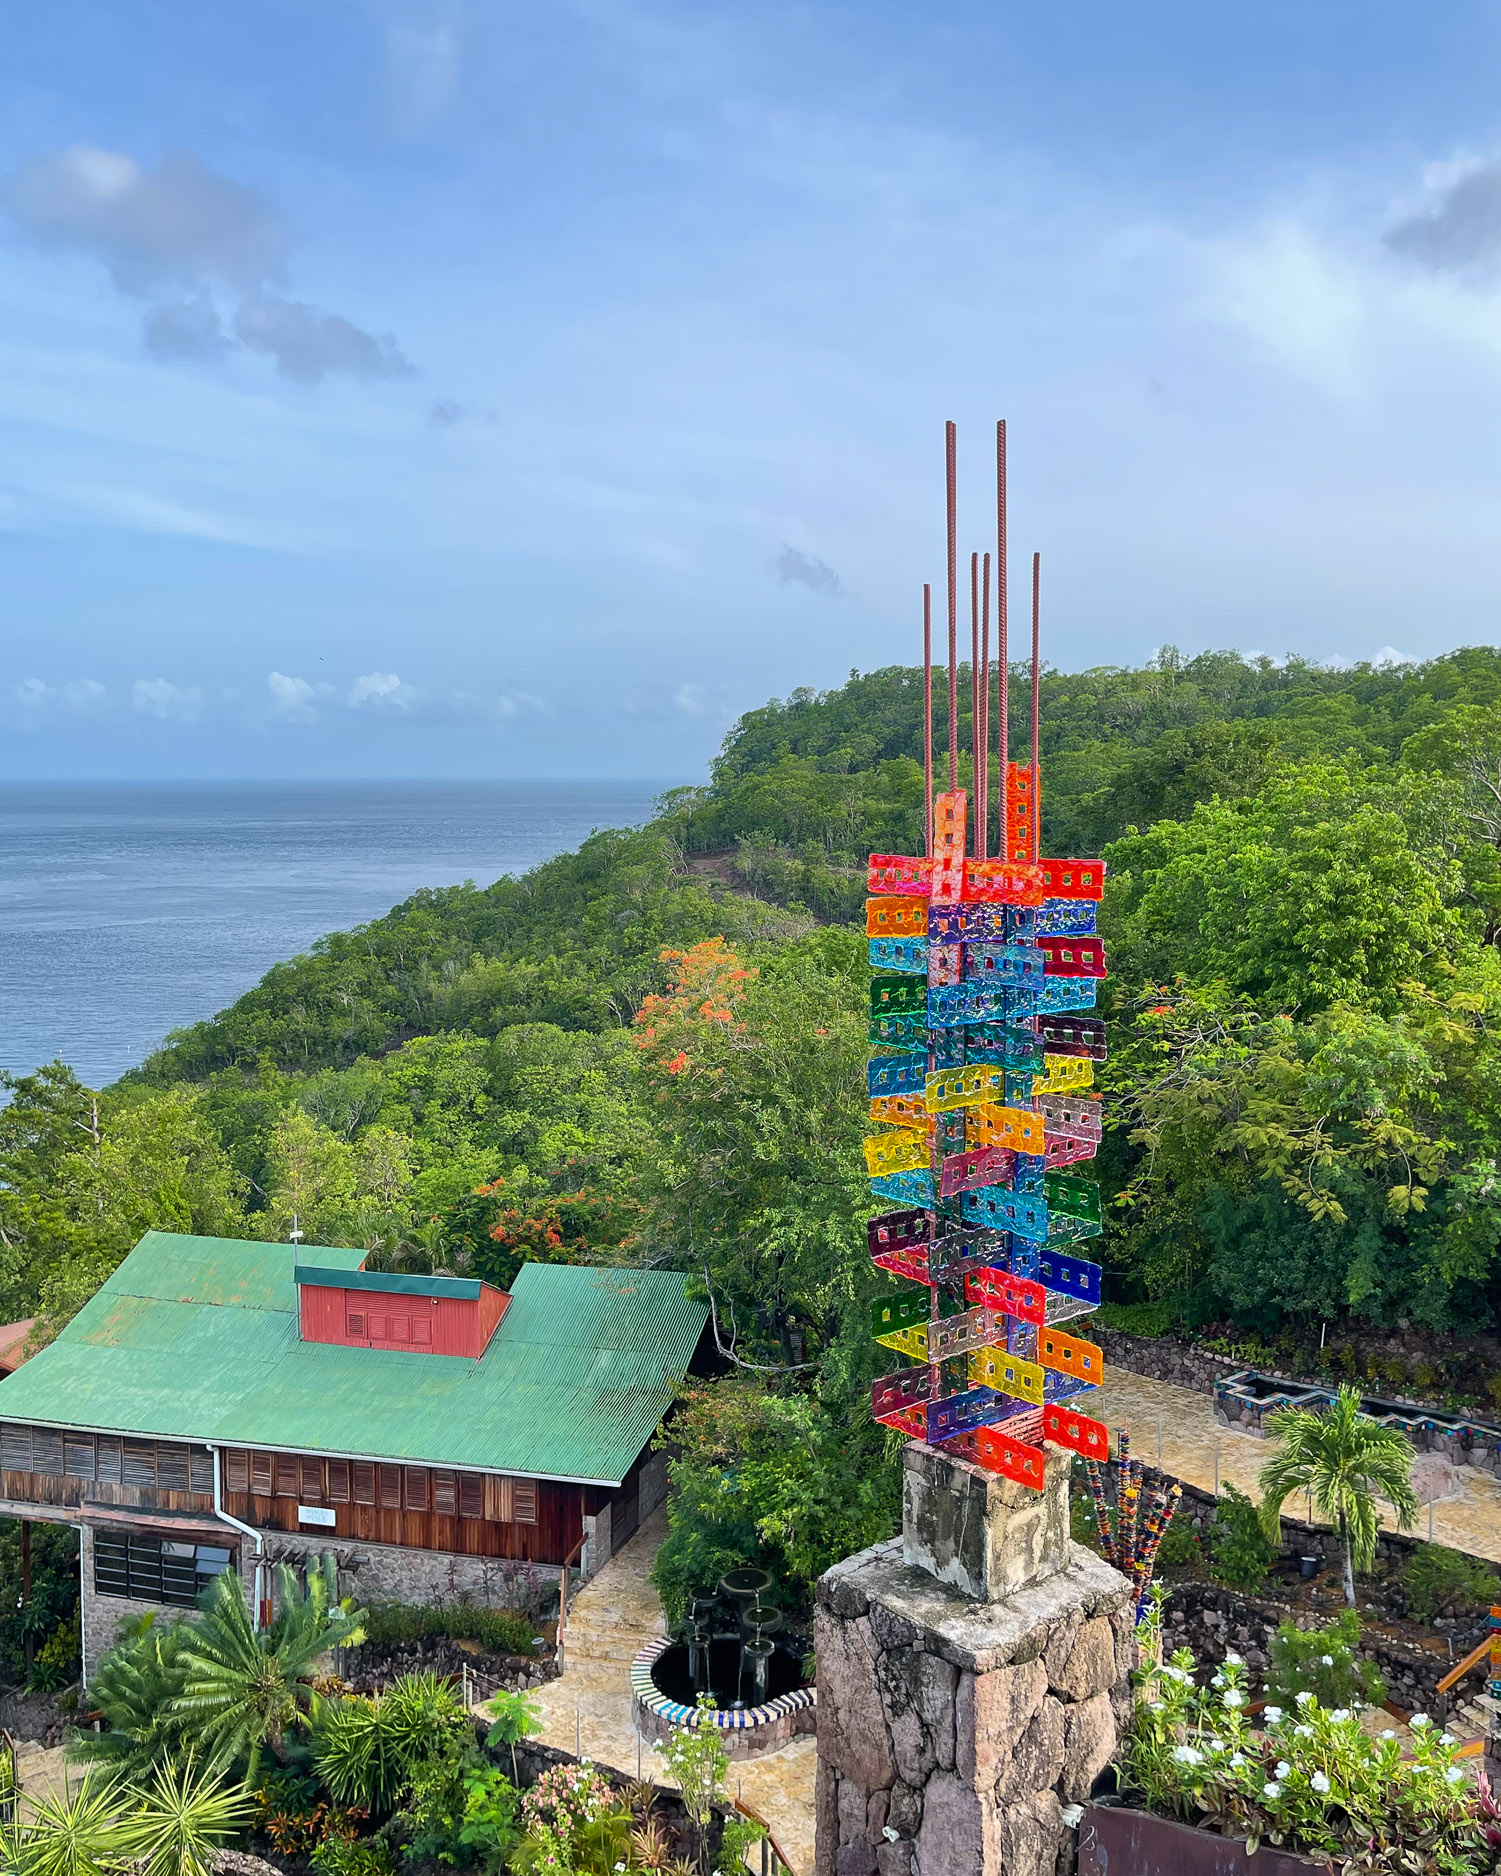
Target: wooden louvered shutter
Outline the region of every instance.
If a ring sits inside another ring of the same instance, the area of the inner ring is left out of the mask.
[[[465,1473],[459,1476],[459,1512],[461,1517],[475,1519],[482,1518],[484,1514],[484,1479],[479,1475]]]
[[[381,1508],[400,1509],[402,1505],[402,1483],[401,1468],[390,1465],[382,1465],[379,1469],[379,1503]]]
[[[118,1484],[121,1479],[122,1455],[122,1442],[118,1437],[101,1435],[97,1441],[96,1464],[96,1476],[99,1481]]]
[[[300,1469],[298,1459],[295,1455],[278,1454],[274,1456],[275,1466],[275,1496],[297,1498],[300,1488]]]
[[[428,1511],[430,1503],[429,1476],[426,1468],[409,1468],[404,1468],[405,1486],[405,1504],[407,1509],[422,1512]]]
[[[190,1491],[200,1495],[211,1495],[214,1489],[214,1478],[215,1454],[205,1449],[189,1448]]]
[[[358,1505],[374,1506],[376,1502],[375,1466],[372,1462],[355,1460],[352,1464],[352,1490],[353,1502]]]
[[[238,1493],[248,1493],[250,1489],[250,1472],[249,1455],[244,1449],[232,1449],[223,1453],[224,1477],[226,1489]]]
[[[0,1470],[30,1472],[32,1468],[32,1430],[29,1425],[6,1423],[0,1429]]]
[[[62,1476],[63,1470],[61,1433],[52,1429],[35,1428],[33,1432],[32,1447],[32,1468],[35,1472],[51,1476]]]
[[[251,1490],[253,1494],[265,1497],[274,1496],[273,1477],[273,1458],[269,1452],[256,1451],[251,1453]]]
[[[508,1523],[513,1520],[513,1479],[488,1475],[484,1479],[484,1516],[491,1521]]]
[[[300,1460],[300,1496],[303,1503],[318,1503],[324,1498],[323,1460],[305,1456]]]
[[[123,1448],[122,1465],[122,1482],[125,1486],[140,1489],[150,1489],[156,1486],[156,1450],[153,1443],[126,1441]]]
[[[350,1500],[350,1462],[346,1459],[330,1458],[327,1462],[327,1497],[330,1504],[348,1504]]]
[[[64,1470],[67,1477],[92,1481],[94,1477],[94,1440],[92,1434],[69,1430],[64,1437]]]
[[[157,1447],[156,1463],[158,1488],[164,1491],[185,1492],[189,1489],[190,1475],[188,1449],[182,1446],[162,1444]]]
[[[458,1512],[458,1483],[456,1475],[449,1471],[435,1470],[432,1474],[432,1508],[435,1514],[441,1516],[455,1516]]]
[[[517,1479],[514,1483],[514,1521],[518,1523],[533,1524],[537,1522],[538,1495],[536,1481]]]

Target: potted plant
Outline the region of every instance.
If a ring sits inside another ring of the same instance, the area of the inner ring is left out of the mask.
[[[1268,1705],[1255,1727],[1248,1720],[1247,1673],[1239,1657],[1230,1653],[1206,1689],[1197,1685],[1192,1654],[1180,1649],[1168,1663],[1139,1673],[1139,1697],[1121,1771],[1123,1805],[1092,1804],[1080,1824],[1079,1876],[1103,1876],[1106,1869],[1169,1867],[1206,1876],[1306,1876],[1310,1861],[1325,1868],[1473,1876],[1493,1869],[1501,1836],[1489,1818],[1488,1793],[1476,1787],[1457,1758],[1458,1742],[1422,1715],[1412,1717],[1413,1754],[1407,1758],[1392,1728],[1374,1740],[1363,1731],[1356,1709],[1326,1708],[1306,1689],[1288,1709]]]

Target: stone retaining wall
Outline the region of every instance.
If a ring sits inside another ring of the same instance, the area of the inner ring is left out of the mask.
[[[1113,1365],[1142,1376],[1212,1395],[1216,1381],[1243,1369],[1246,1364],[1170,1337],[1154,1338],[1132,1336],[1091,1322],[1089,1335],[1102,1349],[1107,1366]]]

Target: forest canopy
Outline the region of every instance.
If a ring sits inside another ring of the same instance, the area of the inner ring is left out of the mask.
[[[749,711],[732,730],[705,786],[672,791],[645,828],[602,832],[520,878],[420,892],[383,917],[283,962],[220,1015],[179,1032],[113,1089],[85,1090],[61,1064],[15,1079],[0,1119],[0,1311],[62,1323],[147,1227],[284,1237],[294,1214],[311,1239],[365,1245],[373,1258],[510,1276],[524,1256],[652,1261],[683,1268],[713,1300],[720,1341],[749,1372],[785,1373],[855,1423],[872,1358],[863,1323],[881,1278],[863,1252],[864,854],[915,848],[922,818],[921,673],[894,666]],[[1042,691],[1044,846],[1057,854],[1106,854],[1112,1128],[1098,1164],[1112,1225],[1102,1245],[1112,1296],[1267,1333],[1339,1320],[1457,1330],[1493,1323],[1501,1297],[1501,1047],[1501,653],[1476,647],[1419,665],[1334,667],[1167,650],[1142,668],[1045,673]],[[1010,678],[1013,722],[1030,715],[1025,673]],[[942,758],[946,699],[934,711]]]

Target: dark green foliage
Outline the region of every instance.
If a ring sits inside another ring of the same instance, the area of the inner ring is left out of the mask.
[[[772,1394],[754,1380],[729,1379],[688,1388],[671,1436],[680,1453],[670,1464],[669,1532],[651,1572],[671,1625],[680,1621],[693,1594],[711,1594],[726,1571],[744,1563],[762,1566],[773,1575],[779,1596],[800,1619],[810,1614],[812,1584],[832,1563],[890,1535],[899,1520],[899,1469],[884,1430],[865,1417],[848,1426],[804,1396]]]
[[[363,1622],[365,1638],[372,1645],[410,1642],[418,1639],[441,1637],[473,1641],[493,1653],[534,1656],[533,1641],[537,1631],[533,1615],[524,1612],[488,1609],[462,1602],[439,1605],[372,1604]]]
[[[1208,1534],[1211,1574],[1219,1581],[1244,1592],[1255,1592],[1266,1582],[1276,1552],[1265,1534],[1257,1507],[1249,1497],[1229,1483],[1222,1485]]]
[[[0,1671],[14,1685],[24,1680],[26,1635],[31,1635],[34,1657],[59,1630],[69,1631],[77,1624],[79,1604],[78,1534],[72,1527],[33,1522],[31,1528],[31,1601],[29,1609],[22,1609],[22,1528],[19,1520],[0,1520]]]
[[[1199,1535],[1190,1521],[1180,1510],[1165,1531],[1157,1552],[1157,1567],[1167,1569],[1196,1567],[1202,1559],[1202,1547]]]
[[[1270,1664],[1265,1681],[1267,1700],[1291,1712],[1296,1710],[1299,1693],[1310,1693],[1326,1710],[1381,1704],[1387,1695],[1384,1680],[1372,1663],[1356,1655],[1362,1630],[1356,1612],[1348,1609],[1326,1627],[1300,1628],[1291,1618],[1281,1623],[1269,1647]]]
[[[1440,1613],[1467,1614],[1487,1608],[1501,1600],[1501,1579],[1495,1570],[1470,1555],[1438,1544],[1421,1544],[1401,1572],[1401,1585],[1408,1613],[1424,1623]]]

